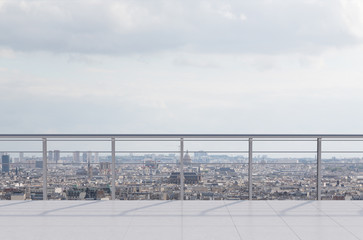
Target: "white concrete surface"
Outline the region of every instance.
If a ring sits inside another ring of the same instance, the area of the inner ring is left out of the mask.
[[[74,239],[101,240],[105,239],[136,240],[141,239],[156,240],[171,239],[175,240],[212,239],[232,240],[249,239],[277,239],[282,240],[307,239],[305,240],[363,239],[363,201],[220,201],[81,201],[0,201],[0,233],[1,239],[8,240],[14,239],[41,240]]]

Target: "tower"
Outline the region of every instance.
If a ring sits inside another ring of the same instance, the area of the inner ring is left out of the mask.
[[[53,151],[48,151],[48,161],[51,162],[53,161]]]
[[[75,151],[73,154],[73,162],[78,163],[80,163],[80,152],[79,151]]]
[[[94,162],[99,162],[99,154],[100,153],[96,152],[94,154]]]
[[[19,152],[19,162],[22,163],[24,159],[24,152]]]
[[[87,152],[83,152],[82,157],[82,161],[83,163],[87,163]]]
[[[5,173],[9,173],[10,169],[10,156],[8,155],[2,155],[2,172]]]
[[[88,178],[91,179],[92,179],[93,175],[93,171],[90,161],[88,161]]]
[[[87,162],[92,162],[92,153],[93,152],[89,151],[87,153]]]
[[[60,151],[58,150],[54,150],[54,160],[56,163],[57,164],[60,159]]]

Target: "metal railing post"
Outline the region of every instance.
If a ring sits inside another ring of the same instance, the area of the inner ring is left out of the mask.
[[[317,196],[317,200],[321,200],[321,183],[322,179],[321,170],[321,153],[322,149],[321,138],[317,138],[317,185],[316,189],[317,193],[316,198]]]
[[[248,186],[249,200],[252,200],[253,191],[252,186],[252,169],[253,151],[253,139],[251,138],[249,138],[249,142],[248,157]]]
[[[183,138],[181,138],[180,141],[180,200],[184,201],[184,165],[183,161],[184,149],[184,145]]]
[[[116,196],[115,187],[116,176],[115,163],[115,138],[111,138],[111,143],[112,147],[111,145],[112,151],[112,164],[111,168],[112,172],[112,187],[111,191],[112,195],[112,200],[115,200]]]
[[[43,151],[42,155],[43,159],[43,200],[47,200],[47,140],[48,139],[44,138],[42,140],[42,145]]]

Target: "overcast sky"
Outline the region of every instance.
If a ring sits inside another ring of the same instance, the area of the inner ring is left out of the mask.
[[[97,0],[0,0],[0,133],[358,133],[363,134],[363,0],[252,0],[208,1],[188,0],[179,1],[165,0],[135,0],[129,1]]]

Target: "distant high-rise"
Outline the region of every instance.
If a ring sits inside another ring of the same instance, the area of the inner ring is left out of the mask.
[[[9,173],[10,169],[10,156],[8,155],[2,155],[2,172],[5,173]]]
[[[92,179],[93,175],[93,169],[90,162],[90,158],[88,161],[88,175],[89,179]]]
[[[82,162],[85,163],[87,162],[87,152],[83,152],[82,157]]]
[[[79,151],[75,151],[73,154],[73,162],[78,163],[80,163],[80,152]]]
[[[92,162],[92,153],[93,152],[89,151],[87,153],[87,162]]]
[[[24,152],[20,152],[19,155],[19,162],[23,162],[24,158]]]
[[[48,161],[51,162],[53,161],[53,151],[48,151]]]
[[[58,150],[54,150],[54,160],[57,164],[60,159],[60,151]]]
[[[93,168],[90,164],[88,167],[88,175],[89,179],[92,179],[93,177]]]
[[[96,152],[94,154],[94,162],[99,162],[99,154],[100,153]]]

